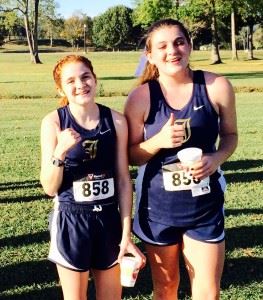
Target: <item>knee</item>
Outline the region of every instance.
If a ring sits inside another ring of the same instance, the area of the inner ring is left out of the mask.
[[[154,299],[156,300],[173,299],[177,299],[177,293],[179,285],[180,278],[179,277],[171,279],[166,279],[161,277],[163,276],[160,276],[159,278],[153,281],[154,289]]]
[[[192,296],[193,300],[201,300],[199,299],[206,300],[219,300],[220,298],[220,289],[215,287],[214,288],[210,286],[209,288],[204,288],[200,287],[194,291],[193,290]]]

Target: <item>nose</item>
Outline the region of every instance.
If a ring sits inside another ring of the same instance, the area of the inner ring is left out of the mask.
[[[75,82],[76,87],[78,88],[82,88],[84,84],[83,80],[81,78],[77,78]]]
[[[171,55],[175,54],[178,50],[178,49],[174,43],[169,43],[167,46],[167,50],[168,54],[172,54]]]

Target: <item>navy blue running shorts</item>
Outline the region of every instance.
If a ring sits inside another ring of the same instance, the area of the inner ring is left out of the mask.
[[[66,268],[77,271],[84,272],[93,269],[105,270],[116,265],[119,252],[119,246],[122,234],[122,229],[120,216],[117,203],[98,205],[66,204],[59,203],[59,209],[54,209],[51,213],[49,221],[49,226],[51,238],[49,255],[47,259]]]
[[[138,238],[147,243],[154,245],[161,245],[165,246],[170,245],[174,245],[182,242],[183,236],[184,234],[192,239],[204,242],[211,243],[218,243],[222,242],[225,238],[224,225],[224,216],[222,211],[219,219],[215,222],[210,224],[206,224],[184,227],[179,227],[162,224],[156,222],[145,216],[138,218],[138,213],[135,217],[133,223],[133,232]]]

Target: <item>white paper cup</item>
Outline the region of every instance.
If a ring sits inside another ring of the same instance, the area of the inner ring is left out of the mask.
[[[128,256],[124,256],[121,261],[120,267],[121,269],[121,285],[125,287],[134,287],[138,274],[139,271],[138,266],[139,262],[137,261],[135,257]]]
[[[193,147],[189,147],[191,148],[186,148],[182,150],[177,153],[177,156],[181,163],[182,163],[187,166],[190,166],[196,162],[200,161],[202,156],[202,149]]]

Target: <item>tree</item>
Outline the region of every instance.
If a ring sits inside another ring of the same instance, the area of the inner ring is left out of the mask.
[[[0,22],[1,26],[3,26],[6,31],[7,37],[8,35],[8,40],[10,40],[12,34],[13,36],[16,28],[16,24],[20,23],[19,22],[19,19],[16,12],[12,11],[9,12],[4,12],[1,16]]]
[[[218,35],[217,16],[217,12],[218,8],[216,0],[187,0],[189,1],[184,1],[184,5],[180,9],[180,14],[184,20],[185,17],[189,25],[191,25],[192,29],[198,30],[198,28],[195,28],[195,24],[198,23],[202,26],[207,23],[210,28],[212,35],[212,43],[211,56],[212,64],[217,64],[222,63],[219,52],[219,40]]]
[[[262,26],[258,26],[253,35],[254,37],[254,44],[256,49],[260,49],[259,48],[263,49],[263,28]]]
[[[31,62],[36,64],[41,63],[39,56],[38,45],[38,28],[39,6],[39,0],[33,0],[31,1],[27,0],[1,0],[0,2],[2,11],[17,11],[23,15],[26,34],[29,50],[30,54]]]
[[[128,43],[132,32],[132,11],[130,8],[120,5],[108,9],[106,12],[101,15],[94,18],[93,23],[93,31],[92,29],[93,34],[92,39],[94,44],[98,47],[104,47],[108,49],[119,49],[127,43]]]
[[[250,60],[254,59],[253,52],[253,30],[255,25],[259,23],[262,24],[263,20],[263,0],[243,0],[242,2],[241,0],[241,4],[239,7],[239,13],[241,16],[248,29],[248,59]]]
[[[56,14],[56,3],[52,0],[46,0],[43,2],[42,0],[40,3],[40,8],[39,6],[40,14],[40,29],[45,32],[50,40],[50,48],[51,46],[52,48],[53,44],[54,31],[61,26],[61,19],[58,18]]]
[[[134,25],[140,25],[145,28],[152,24],[154,22],[158,20],[163,18],[167,18],[172,16],[176,10],[176,4],[180,5],[178,0],[174,2],[173,0],[161,0],[163,1],[155,0],[138,0],[134,2],[136,2],[136,6],[133,12],[133,21]]]
[[[68,40],[71,44],[73,48],[78,48],[81,40],[83,39],[84,19],[84,15],[78,15],[76,14],[71,17],[65,20],[64,26],[64,30],[62,31],[61,36]]]

